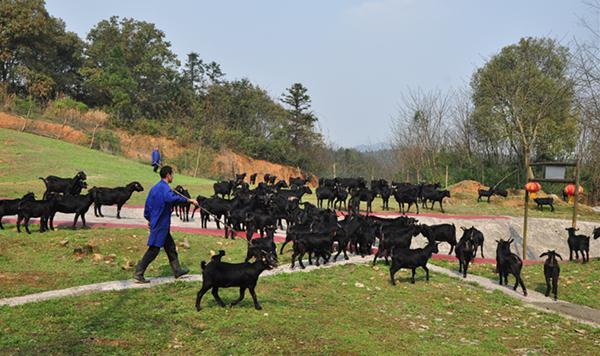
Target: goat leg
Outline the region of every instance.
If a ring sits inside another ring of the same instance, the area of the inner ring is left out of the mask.
[[[213,287],[212,290],[212,294],[215,300],[219,306],[224,307],[225,307],[225,303],[222,300],[218,294],[218,287]]]
[[[253,286],[254,287],[249,287],[249,290],[253,299],[255,308],[257,310],[261,310],[262,308],[257,299],[257,297],[255,291],[255,287]]]
[[[415,278],[416,268],[412,268],[412,272],[411,283],[414,284],[415,284]]]
[[[421,267],[425,270],[426,274],[426,281],[429,281],[429,270],[425,264],[424,266]],[[466,273],[466,268],[465,271]]]
[[[232,302],[231,305],[232,307],[236,305],[244,299],[245,293],[245,287],[240,287],[240,291],[239,298]]]
[[[206,292],[210,289],[210,286],[205,286],[203,285],[199,292],[198,291],[195,305],[197,311],[200,311],[201,309],[201,302],[202,298]]]
[[[551,280],[550,276],[546,276],[545,278],[546,282],[546,289],[545,296],[548,297],[549,297],[551,288]]]

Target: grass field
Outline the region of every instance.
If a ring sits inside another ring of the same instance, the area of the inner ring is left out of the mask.
[[[590,259],[590,263],[584,264],[577,262],[559,261],[561,266],[561,274],[559,282],[558,293],[559,299],[600,309],[600,259]],[[544,294],[546,290],[545,278],[543,272],[543,264],[525,265],[522,272],[523,279],[527,288]],[[496,281],[498,280],[498,276],[495,272],[495,264],[474,264],[469,266],[469,273],[484,276]],[[454,262],[435,260],[431,262],[442,267],[458,270],[458,262]],[[509,276],[509,284],[514,282],[514,278]]]
[[[3,149],[0,159],[0,197],[18,197],[29,191],[33,191],[37,195],[41,196],[45,190],[44,183],[37,177],[51,175],[63,177],[73,177],[76,172],[81,170],[85,171],[88,177],[88,186],[106,186],[110,187],[123,186],[133,181],[139,181],[146,190],[140,193],[134,193],[129,204],[143,204],[149,188],[159,180],[158,174],[153,172],[151,166],[132,160],[57,140],[12,130],[0,129],[0,141]],[[175,175],[175,183],[186,186],[191,192],[212,192],[212,180],[179,175]]]
[[[0,230],[0,297],[14,296],[93,283],[131,278],[133,271],[121,269],[128,260],[136,264],[146,250],[147,229],[118,229],[108,228],[71,230],[67,229],[41,234],[36,232],[31,235],[17,234],[13,225],[6,225],[7,230]],[[225,249],[227,253],[223,260],[242,261],[246,254],[246,242],[239,239],[235,241],[216,237],[195,235],[176,232],[172,234],[177,244],[181,263],[190,268],[192,273],[200,273],[200,263],[202,259],[208,260],[211,250]],[[147,270],[147,276],[168,276],[172,274],[166,255],[163,251]],[[75,248],[91,244],[98,253],[105,257],[115,254],[114,262],[94,261],[93,255],[78,256],[73,253]],[[186,238],[189,242],[190,250],[179,246]],[[67,246],[62,246],[61,241],[68,241]],[[283,262],[290,259],[286,256],[282,256]]]
[[[85,353],[90,354],[265,354],[532,354],[597,354],[600,349],[600,329],[595,329],[525,307],[499,292],[488,293],[477,287],[460,283],[448,277],[432,274],[430,283],[419,279],[415,285],[408,283],[408,272],[401,272],[399,286],[391,286],[385,272],[365,265],[347,265],[325,270],[268,277],[261,279],[257,288],[258,297],[264,309],[256,312],[249,297],[236,307],[223,309],[217,306],[209,293],[203,300],[203,310],[197,314],[193,307],[199,284],[179,282],[150,289],[103,293],[0,309],[0,349],[5,353],[36,354],[44,353],[61,354]],[[219,292],[225,301],[231,301],[238,295],[234,288]]]
[[[88,174],[88,186],[122,186],[132,181],[139,181],[147,191],[140,193],[134,193],[128,204],[143,204],[149,188],[158,181],[158,176],[149,165],[57,140],[6,129],[0,129],[0,140],[3,150],[0,160],[0,197],[18,197],[29,191],[42,194],[45,188],[38,176],[56,175],[64,177],[73,176],[78,170],[83,170]],[[453,196],[450,203],[445,204],[446,213],[465,215],[497,215],[522,216],[522,207],[515,206],[514,201],[495,197],[492,203],[476,203],[476,196],[472,193],[458,193]],[[199,194],[211,196],[213,180],[176,175],[174,183],[183,185],[195,196]],[[542,212],[532,208],[529,216],[571,219],[572,213],[571,206],[557,204],[554,214],[548,211]],[[600,221],[600,213],[595,213],[588,208],[581,212],[580,219],[590,221]],[[382,200],[378,197],[373,203],[373,211],[381,211]],[[305,200],[316,204],[316,195],[305,195]],[[398,206],[392,197],[390,201],[391,211],[397,212]],[[362,208],[366,210],[366,205],[362,202]],[[432,212],[428,208],[421,212]],[[440,213],[437,205],[434,211]]]

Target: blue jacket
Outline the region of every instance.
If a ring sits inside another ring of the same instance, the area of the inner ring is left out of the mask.
[[[171,213],[173,203],[187,202],[187,199],[178,195],[172,191],[169,185],[161,179],[149,192],[145,203],[144,214],[145,219],[150,223],[150,233],[147,244],[149,246],[163,247],[166,238],[170,231]]]
[[[158,165],[160,162],[161,156],[160,158],[160,153],[157,149],[153,150],[151,155],[152,159],[152,165]]]

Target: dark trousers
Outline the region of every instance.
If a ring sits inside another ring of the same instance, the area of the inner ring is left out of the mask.
[[[158,168],[159,168],[159,164],[155,164],[151,165],[153,166],[153,171],[156,172],[157,172]]]
[[[158,255],[160,251],[160,247],[154,246],[149,246],[141,261],[138,264],[136,268],[136,275],[143,275],[148,266]],[[166,253],[170,263],[173,268],[179,265],[178,260],[178,255],[176,249],[176,245],[170,233],[167,236],[163,247]]]

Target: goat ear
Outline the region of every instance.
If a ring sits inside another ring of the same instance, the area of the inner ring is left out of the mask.
[[[464,231],[468,230],[465,228],[467,227],[462,226],[460,228]]]
[[[545,252],[543,253],[539,256],[541,258],[548,255],[548,252]]]
[[[563,260],[562,256],[560,254],[556,253],[554,254],[561,259],[562,260]]]

